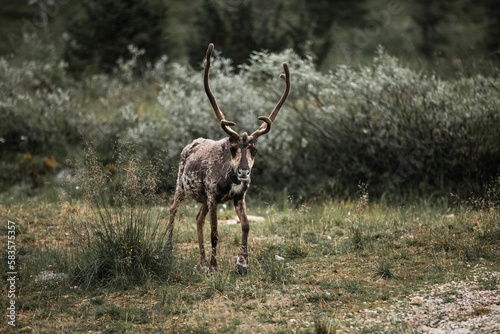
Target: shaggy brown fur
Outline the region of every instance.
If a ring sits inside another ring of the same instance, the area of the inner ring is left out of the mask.
[[[217,262],[216,258],[218,237],[217,224],[217,205],[232,200],[242,228],[242,243],[237,259],[237,271],[242,275],[247,273],[248,259],[248,235],[250,227],[246,213],[245,195],[250,185],[250,177],[251,171],[257,151],[256,146],[258,137],[268,132],[277,114],[287,97],[290,87],[290,73],[287,65],[283,64],[286,73],[282,77],[286,83],[285,92],[269,117],[263,116],[258,118],[264,122],[261,127],[250,135],[245,132],[241,136],[229,127],[235,124],[225,119],[216,102],[209,87],[208,74],[213,43],[207,48],[205,71],[205,90],[221,126],[230,137],[215,141],[208,139],[198,138],[182,150],[178,173],[176,190],[170,208],[170,216],[168,228],[170,242],[172,242],[174,222],[176,213],[182,201],[186,198],[191,198],[202,204],[201,208],[196,218],[200,253],[200,264],[208,273],[217,269]],[[207,214],[210,214],[212,252],[210,263],[206,259],[204,244],[203,226]]]

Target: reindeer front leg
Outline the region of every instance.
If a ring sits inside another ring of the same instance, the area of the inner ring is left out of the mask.
[[[212,248],[210,266],[210,268],[213,272],[213,270],[217,270],[217,262],[216,258],[217,254],[218,232],[217,206],[218,205],[214,203],[210,203],[209,206],[210,217],[211,229],[211,244]]]
[[[244,195],[236,198],[234,200],[235,209],[241,224],[242,232],[242,242],[240,250],[237,257],[236,270],[241,275],[246,275],[248,267],[248,235],[250,228],[249,222],[246,213],[246,208],[245,199]]]

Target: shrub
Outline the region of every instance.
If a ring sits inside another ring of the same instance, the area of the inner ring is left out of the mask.
[[[156,64],[147,67],[143,80],[132,80],[133,72],[137,69],[140,50],[130,47],[131,61],[123,62],[113,75],[101,74],[89,75],[79,81],[74,81],[66,72],[66,64],[58,59],[53,46],[36,36],[25,36],[25,44],[33,59],[21,61],[21,66],[14,65],[15,62],[0,58],[0,139],[0,150],[5,158],[1,163],[2,176],[0,180],[2,184],[9,185],[27,179],[34,174],[46,174],[39,162],[48,157],[53,157],[60,164],[57,170],[69,168],[68,160],[73,160],[81,155],[84,144],[89,143],[95,147],[97,153],[106,164],[115,162],[115,153],[119,144],[129,145],[132,140],[136,146],[144,146],[147,150],[140,150],[148,159],[163,158],[164,138],[168,137],[160,123],[152,122],[150,116],[139,121],[138,108],[151,100],[156,103],[156,91],[154,87],[165,78],[167,67],[166,58],[162,57]],[[33,163],[27,164],[25,157],[29,157]],[[34,185],[47,183],[36,181]],[[158,123],[158,131],[153,130]],[[139,131],[138,137],[133,135]]]
[[[500,122],[498,111],[500,107],[499,83],[498,78],[485,78],[480,76],[448,82],[404,67],[380,48],[373,65],[356,70],[346,66],[339,66],[336,71],[324,74],[316,72],[307,60],[300,60],[287,54],[275,55],[260,53],[254,55],[249,70],[254,76],[267,72],[269,68],[276,66],[277,58],[290,59],[292,72],[292,92],[280,117],[287,115],[289,119],[278,119],[287,130],[275,133],[289,135],[287,147],[274,147],[274,155],[287,155],[292,168],[288,169],[279,164],[279,174],[270,173],[271,178],[282,187],[287,187],[297,194],[309,197],[315,193],[354,194],[358,182],[369,183],[374,197],[388,192],[397,193],[421,193],[455,191],[470,191],[475,184],[486,181],[496,174],[500,159],[500,151],[496,143],[500,142],[500,134],[496,130]],[[284,141],[274,137],[273,144],[280,145]]]
[[[17,182],[24,181],[30,179],[33,187],[38,185],[38,175],[56,171],[55,165],[63,161],[72,150],[73,146],[79,142],[78,126],[79,111],[72,107],[71,90],[72,81],[67,79],[65,72],[65,64],[59,61],[53,46],[48,44],[34,35],[25,35],[23,47],[19,51],[22,55],[29,51],[31,59],[25,60],[20,56],[20,66],[13,66],[14,60],[8,60],[0,57],[0,115],[0,151],[3,158],[0,162],[0,185],[5,186],[10,186]],[[54,163],[46,168],[45,159],[49,157]]]
[[[266,195],[279,189],[295,200],[306,200],[316,196],[355,197],[359,183],[369,184],[372,198],[413,194],[466,194],[488,190],[484,185],[497,175],[500,162],[500,113],[499,78],[477,76],[444,81],[435,76],[411,70],[380,49],[372,65],[360,68],[340,66],[327,74],[317,71],[311,58],[301,58],[290,50],[280,53],[254,52],[248,63],[235,70],[232,62],[216,53],[211,72],[212,90],[227,118],[237,123],[235,131],[250,132],[259,127],[258,115],[269,115],[282,93],[283,83],[279,77],[282,61],[288,61],[291,70],[292,90],[270,132],[259,139],[259,157],[253,169],[252,194]],[[62,64],[49,57],[46,64],[40,61],[26,62],[23,69],[15,67],[5,59],[0,59],[0,75],[6,79],[0,83],[0,143],[2,151],[14,156],[16,167],[2,163],[5,178],[14,178],[13,168],[22,169],[18,162],[25,153],[33,155],[35,160],[54,155],[58,162],[80,155],[85,143],[91,143],[104,165],[116,163],[117,147],[134,146],[137,152],[136,162],[161,161],[161,190],[169,190],[174,187],[176,170],[181,149],[197,137],[217,139],[224,137],[203,89],[203,71],[178,64],[169,64],[164,57],[154,64],[146,65],[143,77],[132,76],[141,63],[141,48],[129,47],[130,60],[121,62],[112,74],[89,74],[77,82],[69,79]]]
[[[251,125],[256,123],[257,116],[269,113],[281,94],[283,85],[278,76],[283,60],[289,63],[292,75],[292,88],[289,98],[278,116],[271,132],[259,140],[259,157],[254,168],[254,191],[262,193],[262,189],[285,189],[293,198],[304,199],[323,194],[334,196],[355,196],[359,182],[370,184],[373,198],[383,195],[420,194],[475,191],[496,174],[500,159],[500,133],[496,130],[500,122],[498,111],[500,107],[499,79],[479,76],[444,82],[435,76],[417,72],[401,65],[398,60],[379,49],[372,65],[357,69],[340,65],[335,71],[323,73],[316,71],[312,59],[299,57],[290,50],[279,53],[257,52],[252,55],[248,64],[240,66],[240,71],[236,74],[230,62],[216,54],[212,72],[212,88],[225,115],[237,123],[236,131],[252,131]],[[169,158],[175,166],[178,154],[186,144],[196,137],[218,138],[222,135],[202,88],[202,70],[194,71],[181,65],[174,65],[158,99],[165,109],[164,121],[157,124],[170,137],[165,146]]]
[[[61,153],[67,153],[62,149],[75,142],[75,112],[70,105],[70,91],[66,88],[61,86],[68,83],[65,79],[65,65],[57,59],[54,47],[50,45],[41,45],[42,41],[35,36],[23,36],[38,58],[24,61],[21,67],[14,66],[4,58],[0,58],[0,111],[0,125],[1,151],[10,152],[22,150],[34,153],[58,146]]]
[[[86,201],[91,209],[86,221],[81,224],[81,231],[77,231],[82,237],[75,250],[72,274],[73,280],[86,288],[100,284],[107,284],[125,287],[141,284],[151,279],[167,279],[171,265],[171,248],[167,236],[166,224],[162,223],[163,210],[156,206],[156,177],[152,169],[144,169],[133,159],[123,159],[117,167],[117,173],[112,177],[108,171],[102,168],[90,150],[86,159],[86,166],[80,170],[78,174]]]

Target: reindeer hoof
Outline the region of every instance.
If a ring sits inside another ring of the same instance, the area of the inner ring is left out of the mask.
[[[242,275],[242,276],[247,274],[248,271],[247,266],[244,266],[240,264],[238,264],[236,265],[236,269],[238,273],[238,274]]]
[[[198,264],[199,271],[209,276],[211,276],[213,273],[218,271],[218,267],[216,266],[209,265],[205,264],[200,264],[199,266]]]
[[[201,265],[200,266],[201,271],[205,273],[206,275],[210,276],[212,274],[212,270],[209,266]]]
[[[246,259],[242,256],[237,256],[236,269],[237,272],[241,275],[246,275],[248,270],[248,264],[247,259]]]

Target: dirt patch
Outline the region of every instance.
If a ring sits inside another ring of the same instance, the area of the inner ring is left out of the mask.
[[[431,333],[500,333],[500,296],[499,273],[485,272],[480,266],[474,270],[473,275],[468,280],[430,286],[408,296],[404,299],[390,302],[384,307],[369,308],[361,310],[356,314],[350,314],[352,328],[378,328],[382,330],[391,330],[407,326],[416,332]]]

